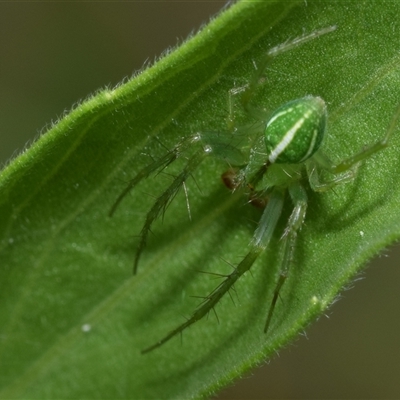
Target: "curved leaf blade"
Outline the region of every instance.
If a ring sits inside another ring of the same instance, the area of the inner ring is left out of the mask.
[[[1,176],[1,215],[8,216],[0,221],[2,253],[1,279],[2,397],[14,398],[75,397],[180,397],[184,398],[206,396],[281,347],[327,306],[364,261],[399,236],[397,134],[391,147],[364,164],[355,182],[323,195],[311,194],[307,222],[300,239],[296,264],[284,289],[268,337],[261,333],[277,272],[276,257],[278,234],[270,250],[237,285],[236,306],[226,298],[217,309],[221,323],[201,321],[185,333],[182,346],[177,339],[143,358],[138,352],[181,322],[180,313],[189,314],[198,302],[189,295],[206,295],[217,283],[192,270],[201,269],[223,273],[230,270],[220,258],[236,263],[244,254],[260,213],[244,206],[245,199],[226,192],[218,180],[226,165],[209,159],[194,176],[202,194],[193,182],[189,186],[193,222],[188,221],[183,195],[171,205],[163,223],[156,226],[137,277],[130,276],[134,247],[133,235],[138,232],[149,203],[148,193],[157,194],[169,178],[148,179],[122,205],[111,221],[105,216],[126,181],[150,159],[144,153],[156,157],[184,136],[198,130],[225,129],[227,90],[245,84],[265,49],[299,35],[299,20],[306,32],[337,23],[339,31],[279,57],[268,69],[268,83],[260,89],[259,101],[271,110],[288,100],[308,94],[318,94],[329,103],[329,139],[324,145],[334,157],[343,157],[382,137],[399,98],[399,32],[397,19],[388,27],[372,23],[382,11],[380,2],[345,4],[308,1],[308,7],[296,2],[240,3],[223,14],[195,38],[132,81],[112,91],[103,91],[65,117],[32,147],[4,170]],[[385,18],[399,14],[397,3],[385,4]],[[367,34],[362,24],[375,27]]]

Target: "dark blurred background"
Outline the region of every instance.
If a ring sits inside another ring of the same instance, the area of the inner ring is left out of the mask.
[[[143,2],[9,2],[0,4],[0,164],[4,163],[20,151],[40,133],[43,129],[77,101],[86,97],[95,90],[108,84],[113,86],[142,66],[146,60],[152,60],[164,50],[184,38],[225,5],[223,1],[186,1],[181,2],[171,1]],[[220,394],[219,399],[324,398],[360,399],[373,398],[400,398],[400,323],[398,319],[400,308],[399,284],[400,272],[397,260],[400,254],[399,247],[393,247],[374,260],[354,284],[352,289],[342,293],[342,299],[327,311],[328,318],[323,317],[307,330],[307,338],[303,336],[283,350],[267,365],[252,372],[251,376],[240,381]]]

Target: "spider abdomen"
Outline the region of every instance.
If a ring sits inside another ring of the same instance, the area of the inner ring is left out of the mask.
[[[314,154],[321,146],[325,131],[326,126],[327,114],[325,102],[320,97],[308,96],[303,98],[291,101],[278,108],[272,115],[266,126],[265,133],[265,142],[269,163],[276,163],[297,164],[303,162]]]

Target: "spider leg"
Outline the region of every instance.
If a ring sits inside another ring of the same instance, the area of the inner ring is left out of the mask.
[[[201,305],[199,306],[188,320],[173,330],[167,335],[159,341],[146,349],[142,350],[142,354],[149,352],[159,347],[184,330],[207,315],[218,303],[225,294],[232,288],[235,283],[243,274],[249,270],[262,251],[267,247],[275,229],[282,211],[284,195],[282,190],[276,188],[271,194],[267,205],[263,213],[250,245],[250,249],[248,253],[231,274],[227,275],[226,279],[209,294]]]
[[[228,111],[227,122],[228,130],[233,132],[237,130],[235,123],[235,115],[234,106],[236,95],[239,100],[244,111],[248,114],[257,119],[264,120],[268,114],[265,110],[257,108],[250,104],[253,97],[257,90],[258,85],[265,80],[265,71],[267,67],[276,56],[299,46],[318,37],[336,30],[336,26],[331,26],[314,31],[309,34],[300,36],[280,44],[268,50],[262,59],[256,64],[254,61],[255,70],[247,84],[230,89],[228,93],[228,98],[227,105]]]
[[[136,176],[132,179],[118,197],[112,206],[109,212],[109,216],[112,217],[121,202],[126,196],[142,179],[146,178],[155,171],[161,172],[165,168],[178,158],[183,150],[187,145],[184,141],[177,145],[177,146],[160,158],[151,163],[139,171]]]
[[[343,172],[348,170],[361,161],[369,157],[375,153],[387,147],[390,139],[395,130],[398,121],[400,117],[400,103],[396,109],[391,120],[384,138],[374,144],[354,155],[344,160],[332,168],[332,172],[335,174]]]
[[[298,232],[302,226],[305,217],[307,206],[307,195],[305,190],[298,181],[289,185],[289,193],[294,204],[294,208],[290,216],[282,238],[283,242],[282,244],[283,248],[283,258],[278,280],[274,290],[274,294],[267,316],[264,331],[266,333],[269,327],[280,291],[287,278],[291,264],[293,263],[294,253],[296,245],[297,237]]]
[[[249,111],[249,103],[253,96],[259,83],[262,79],[267,66],[273,58],[280,54],[293,49],[305,43],[318,37],[336,30],[337,26],[331,26],[314,31],[307,35],[300,36],[271,48],[266,54],[257,66],[256,70],[249,82],[241,92],[241,102],[244,109]]]
[[[388,127],[385,135],[382,139],[370,146],[335,165],[322,151],[317,152],[313,157],[313,158],[307,161],[306,166],[310,185],[313,190],[319,192],[326,191],[337,185],[348,182],[353,180],[357,174],[358,167],[363,160],[368,158],[372,155],[384,149],[388,146],[391,137],[395,131],[398,121],[400,118],[400,103],[397,107]],[[320,180],[319,175],[319,169],[327,171],[334,175],[333,178],[325,182]]]
[[[332,178],[327,181],[321,181],[319,174],[319,169],[320,165],[315,162],[311,161],[306,164],[306,167],[310,186],[314,192],[322,192],[327,191],[338,185],[345,183],[350,182],[354,179],[357,173],[359,163],[352,167],[353,168],[338,174],[335,174],[333,178]]]
[[[146,245],[148,234],[154,221],[159,217],[162,212],[164,212],[188,177],[189,177],[207,155],[207,153],[202,147],[189,159],[186,165],[181,172],[166,189],[156,200],[151,208],[146,215],[145,222],[139,235],[140,239],[134,261],[133,272],[135,275],[136,273],[141,254]]]
[[[205,157],[212,153],[217,157],[235,165],[239,165],[243,163],[244,157],[243,153],[235,146],[235,139],[233,135],[215,132],[203,132],[186,138],[163,156],[148,165],[139,171],[137,175],[132,179],[118,197],[112,206],[109,212],[110,217],[113,215],[121,202],[126,196],[142,179],[146,178],[154,172],[159,173],[165,168],[174,162],[185,151],[197,142],[201,143],[201,148],[195,152],[190,156],[186,165],[162,194],[158,197],[146,216],[145,221],[139,236],[139,244],[134,260],[133,273],[136,274],[139,261],[142,252],[146,246],[148,234],[154,221],[164,212],[177,193],[181,186],[183,186],[186,194],[185,182]],[[190,207],[186,196],[188,209],[190,218]]]

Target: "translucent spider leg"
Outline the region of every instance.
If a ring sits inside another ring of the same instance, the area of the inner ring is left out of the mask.
[[[158,218],[161,213],[164,212],[179,190],[187,179],[193,172],[207,155],[207,150],[201,148],[190,158],[180,174],[175,177],[173,181],[162,194],[158,197],[146,216],[145,222],[140,233],[140,238],[134,261],[133,273],[136,274],[141,254],[146,245],[148,234],[154,221]]]
[[[369,157],[373,154],[387,147],[390,139],[395,130],[398,121],[400,116],[400,103],[396,109],[394,114],[388,127],[386,134],[383,139],[382,139],[371,146],[348,158],[344,160],[332,168],[332,172],[336,174],[349,170],[353,166],[363,160]]]
[[[391,120],[384,137],[374,144],[336,164],[329,160],[327,156],[321,152],[315,154],[313,159],[307,165],[307,171],[311,188],[315,191],[320,192],[326,191],[339,184],[345,183],[353,180],[357,173],[357,168],[360,163],[374,154],[386,148],[389,144],[390,139],[396,129],[396,127],[400,118],[400,103],[396,109]],[[321,182],[318,173],[318,167],[319,167],[335,175],[333,178],[326,182]]]
[[[266,68],[273,58],[280,54],[293,49],[307,42],[315,39],[320,36],[327,34],[336,30],[337,26],[331,26],[314,31],[309,34],[298,37],[292,40],[289,40],[274,47],[270,49],[261,61],[257,64],[257,68],[251,79],[248,84],[244,87],[241,95],[241,99],[242,105],[245,110],[249,111],[249,103],[258,86],[260,81],[263,77]]]
[[[275,287],[274,294],[268,313],[264,329],[265,334],[269,327],[280,291],[287,278],[290,267],[293,262],[298,232],[302,226],[306,214],[307,206],[307,195],[305,189],[301,186],[299,182],[294,182],[289,187],[289,193],[294,204],[294,208],[292,212],[282,237],[283,243],[283,256],[281,268],[276,286]]]
[[[183,141],[173,149],[167,153],[162,157],[140,170],[136,176],[132,179],[126,187],[121,193],[116,200],[112,206],[109,212],[109,216],[112,217],[121,202],[132,189],[143,179],[148,177],[152,173],[156,171],[160,172],[178,158],[183,150],[187,147],[187,141]]]
[[[283,190],[275,189],[271,194],[267,205],[264,211],[258,226],[254,234],[250,247],[250,251],[238,265],[231,274],[227,275],[224,281],[211,292],[188,320],[179,326],[155,344],[143,350],[142,354],[149,352],[159,347],[184,330],[207,315],[217,304],[221,299],[232,287],[241,276],[250,269],[253,264],[262,251],[266,249],[273,234],[282,211],[284,196]]]

